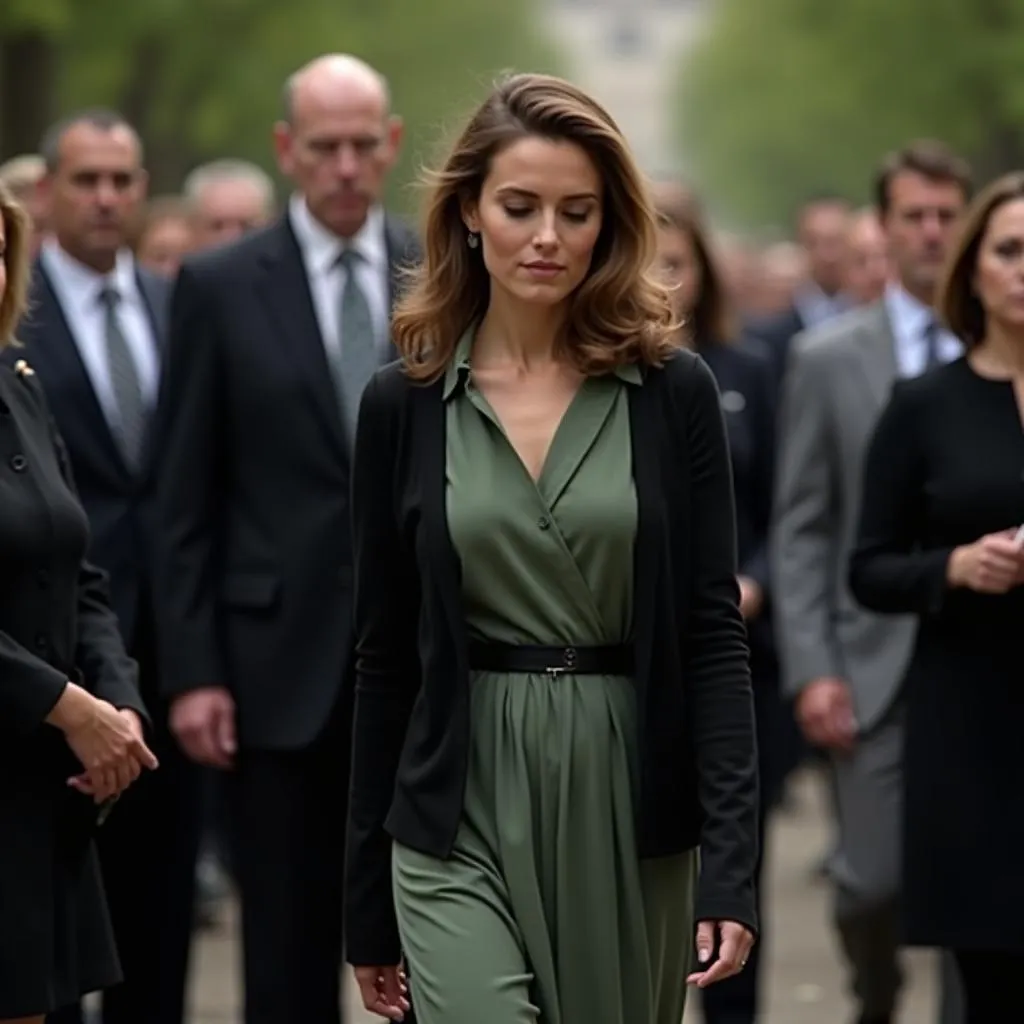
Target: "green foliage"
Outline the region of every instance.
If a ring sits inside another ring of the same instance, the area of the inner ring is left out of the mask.
[[[64,110],[105,103],[122,109],[138,123],[145,139],[155,191],[172,190],[195,163],[215,156],[230,155],[252,159],[272,170],[271,128],[280,111],[281,86],[289,73],[320,53],[340,51],[358,54],[385,73],[391,82],[395,111],[405,118],[407,143],[391,195],[407,208],[414,200],[404,184],[414,177],[446,117],[476,101],[497,72],[511,66],[524,70],[554,70],[555,53],[537,34],[534,0],[507,4],[484,0],[93,0],[0,0],[0,41],[27,30],[47,32],[60,49],[59,106]]]
[[[745,227],[786,219],[809,192],[837,189],[855,199],[866,199],[874,168],[883,153],[918,136],[940,137],[971,158],[981,180],[1024,161],[1024,79],[1019,72],[1024,54],[1024,0],[852,0],[834,4],[811,0],[719,0],[711,7],[709,32],[685,62],[678,91],[682,147],[698,186],[705,188],[714,207]]]

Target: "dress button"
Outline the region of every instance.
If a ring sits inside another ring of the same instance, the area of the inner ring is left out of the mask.
[[[10,467],[16,472],[23,472],[27,465],[27,460],[22,454],[16,454],[10,458]]]
[[[548,530],[551,524],[550,519],[546,516],[542,516],[538,519],[537,526],[542,530]]]
[[[47,587],[50,582],[50,571],[44,568],[40,568],[36,574],[38,584],[43,587]]]
[[[48,637],[42,633],[38,633],[35,638],[35,648],[40,651],[45,651],[48,646]]]

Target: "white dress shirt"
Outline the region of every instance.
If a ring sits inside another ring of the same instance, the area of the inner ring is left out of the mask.
[[[344,240],[329,231],[313,217],[303,197],[294,194],[289,203],[289,218],[300,248],[310,286],[315,311],[325,347],[344,347],[344,324],[340,323],[342,295],[347,273],[337,260],[345,248],[356,250],[362,258],[357,265],[358,282],[366,297],[374,324],[377,344],[383,351],[389,340],[390,276],[383,208],[376,206],[372,207],[362,228],[352,239]]]
[[[119,251],[113,272],[106,275],[100,274],[76,260],[63,250],[55,238],[49,237],[42,243],[40,257],[50,280],[83,364],[103,413],[112,429],[120,428],[120,414],[109,370],[105,326],[106,311],[101,299],[102,292],[110,286],[120,296],[115,314],[135,364],[144,401],[149,409],[156,403],[159,380],[159,356],[148,309],[138,287],[133,256],[126,250]]]
[[[910,378],[920,375],[927,368],[928,352],[927,327],[937,319],[934,310],[913,296],[900,285],[891,283],[887,287],[884,298],[896,345],[896,358],[900,376]],[[951,362],[963,355],[963,345],[948,329],[941,328],[937,342],[939,358],[944,362]]]

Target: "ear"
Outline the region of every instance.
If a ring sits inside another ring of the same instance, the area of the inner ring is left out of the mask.
[[[460,208],[461,216],[466,229],[470,232],[479,233],[480,229],[479,211],[478,202],[475,200],[462,201]]]
[[[293,138],[290,125],[283,121],[277,121],[273,129],[273,146],[279,169],[283,176],[291,178],[294,166],[294,161],[292,152],[293,144]]]
[[[393,115],[388,119],[387,130],[387,134],[390,165],[393,165],[397,160],[405,134],[405,128],[403,119],[397,115]]]

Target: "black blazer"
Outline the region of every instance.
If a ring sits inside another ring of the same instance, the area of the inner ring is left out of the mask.
[[[65,439],[81,500],[91,523],[92,539],[89,557],[109,574],[112,604],[129,647],[133,644],[141,607],[150,600],[148,570],[151,563],[152,541],[149,500],[153,478],[154,429],[151,424],[141,473],[133,474],[126,464],[97,398],[56,293],[41,261],[35,262],[28,313],[16,333],[24,348],[4,353],[10,358],[26,358],[34,369],[45,392],[60,434]],[[170,290],[168,283],[139,267],[136,277],[150,320],[160,359],[165,346]]]
[[[729,445],[735,496],[739,574],[758,582],[764,595],[764,606],[760,615],[748,625],[755,675],[775,669],[775,654],[771,616],[771,576],[768,559],[768,539],[771,520],[775,456],[776,412],[775,370],[766,348],[755,339],[746,339],[741,343],[707,343],[697,349],[714,374],[719,389]]]
[[[737,920],[755,928],[754,869],[757,853],[757,768],[747,644],[738,605],[733,504],[729,460],[717,388],[705,363],[683,351],[662,370],[651,370],[629,393],[634,475],[639,505],[635,585],[636,657],[642,758],[638,842],[643,857],[670,855],[700,845],[702,869],[696,912],[700,918]],[[447,530],[445,511],[446,445],[441,382],[416,387],[397,363],[377,373],[363,397],[356,444],[353,495],[356,586],[357,686],[346,889],[348,959],[355,964],[397,963],[400,951],[390,887],[390,838],[442,859],[450,853],[461,815],[469,729],[467,641],[461,605],[459,563]]]
[[[81,557],[88,543],[88,523],[75,494],[71,466],[52,422],[37,376],[17,373],[7,365],[0,366],[0,704],[0,769],[9,777],[4,787],[43,784],[51,788],[55,805],[62,809],[59,834],[86,839],[96,818],[92,801],[65,786],[67,777],[82,770],[62,735],[43,722],[70,679],[117,707],[133,709],[148,720],[138,691],[136,663],[127,656],[108,599],[106,575]],[[40,836],[42,856],[48,836]]]
[[[205,685],[227,685],[235,695],[241,744],[262,749],[299,749],[315,739],[334,707],[351,657],[352,566],[349,505],[349,454],[300,249],[287,216],[262,231],[184,263],[173,294],[169,354],[163,379],[160,466],[157,500],[159,530],[157,606],[163,691],[171,697]],[[416,258],[415,238],[399,223],[387,221],[393,298],[401,266]]]

